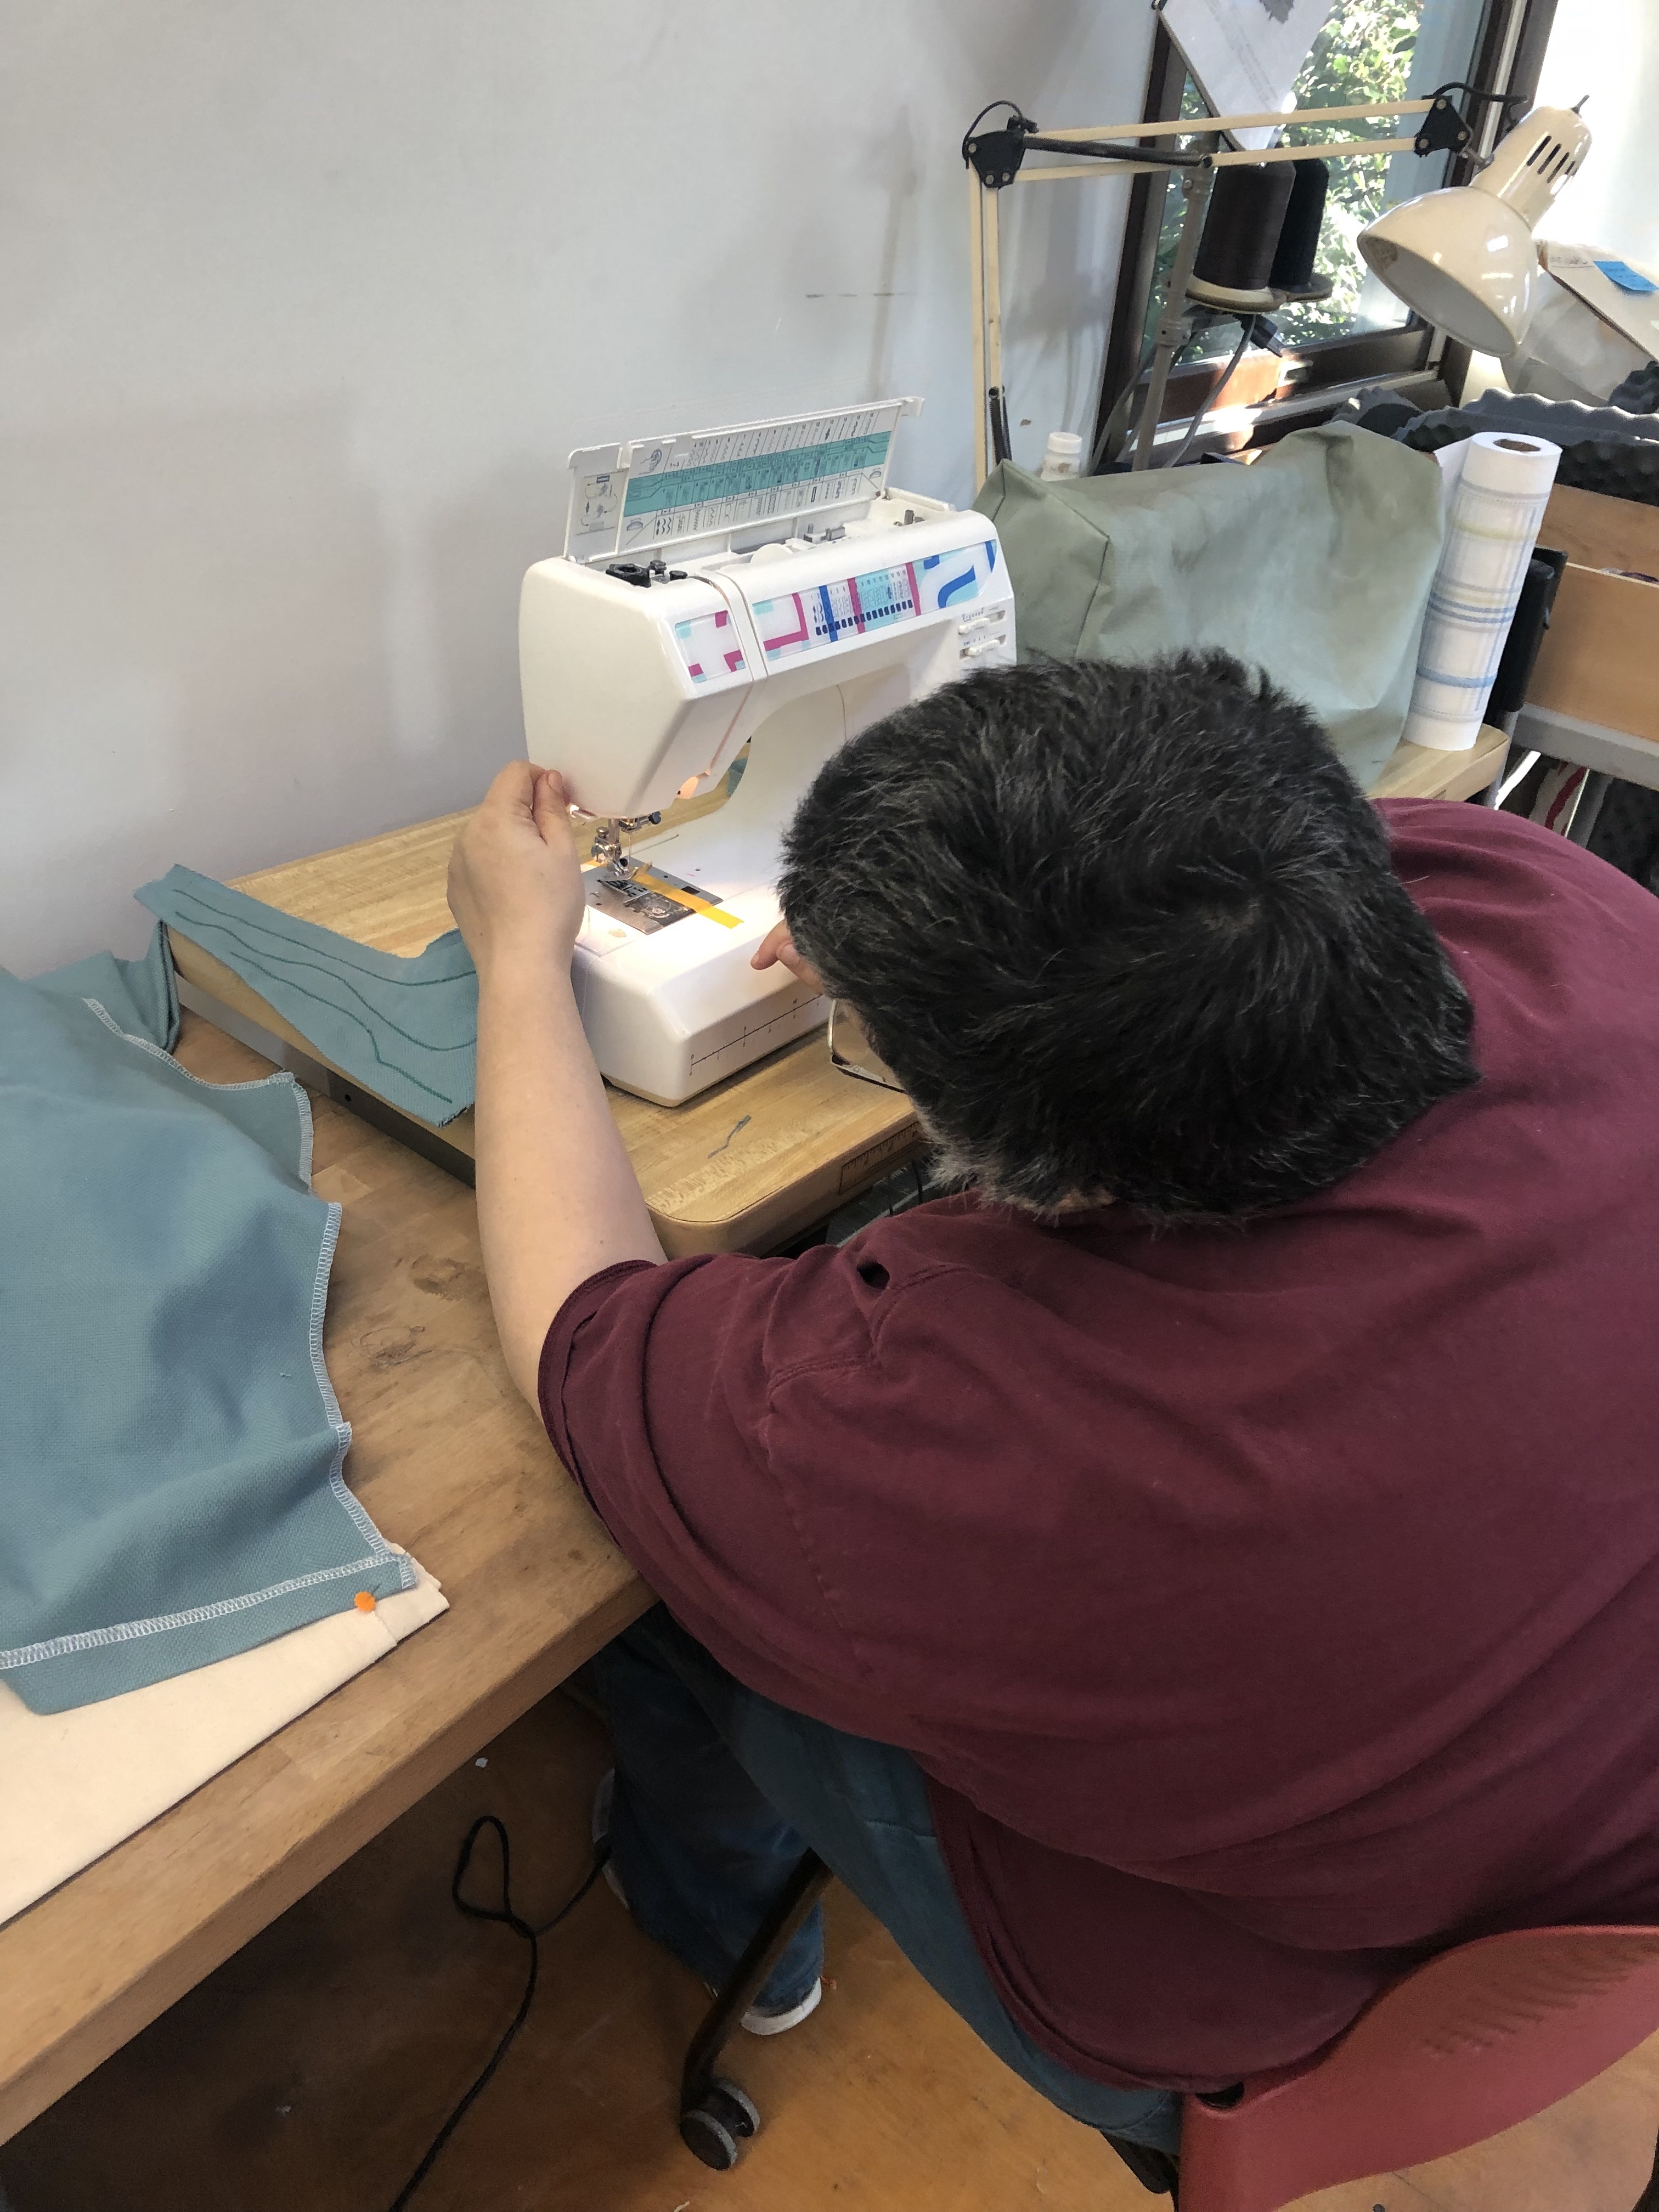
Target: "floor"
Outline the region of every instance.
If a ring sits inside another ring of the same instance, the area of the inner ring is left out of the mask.
[[[388,2206],[514,2011],[524,1983],[526,1951],[507,1931],[462,1919],[447,1895],[458,1844],[477,1813],[498,1813],[514,1843],[514,1902],[532,1918],[545,1918],[578,1881],[589,1856],[586,1808],[607,1756],[599,1727],[561,1695],[547,1700],[489,1747],[487,1765],[461,1770],[0,2152],[0,2176],[12,2212],[374,2212]],[[811,2021],[775,2042],[739,2037],[727,2063],[760,2105],[766,2125],[737,2171],[716,2177],[684,2151],[676,2131],[678,2066],[706,1999],[693,1978],[646,1942],[602,1884],[543,1947],[542,1983],[526,2031],[414,2200],[418,2212],[1018,2212],[1085,2205],[1093,2212],[1153,2212],[1154,2203],[1091,2133],[1057,2113],[1000,2066],[921,1983],[877,1925],[838,1887],[829,1899],[833,1985]]]
[[[506,1930],[462,1919],[447,1897],[456,1847],[477,1813],[497,1813],[513,1838],[515,1902],[529,1918],[545,1918],[575,1884],[588,1858],[586,1808],[607,1754],[596,1723],[561,1695],[526,1716],[9,2145],[0,2148],[0,2180],[9,2212],[374,2212],[390,2204],[515,2009],[526,1954]],[[776,2042],[738,2038],[727,2063],[761,2106],[765,2127],[735,2172],[714,2176],[682,2148],[675,2128],[678,2064],[705,2000],[693,1978],[642,1939],[603,1885],[543,1947],[542,1979],[529,2025],[414,2199],[414,2212],[1157,2212],[1158,2206],[1093,2135],[1054,2112],[1004,2069],[921,1983],[877,1925],[837,1887],[830,1897],[831,1985],[812,2021]],[[1496,2147],[1305,2200],[1300,2212],[1628,2212],[1647,2178],[1659,2105],[1659,2038],[1622,2068]]]

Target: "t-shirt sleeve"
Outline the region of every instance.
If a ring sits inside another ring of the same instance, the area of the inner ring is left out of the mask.
[[[817,1370],[856,1376],[872,1355],[869,1311],[874,1297],[842,1254],[823,1249],[793,1261],[710,1255],[659,1264],[628,1262],[593,1276],[567,1299],[544,1340],[539,1373],[540,1408],[554,1446],[626,1556],[684,1626],[747,1686],[836,1726],[870,1735],[878,1710],[820,1580],[791,1487],[787,1437],[775,1413],[775,1386]]]

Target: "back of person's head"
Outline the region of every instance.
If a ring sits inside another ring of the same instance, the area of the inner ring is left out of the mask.
[[[1164,1218],[1238,1218],[1322,1191],[1367,1160],[1428,1108],[1478,1079],[1469,1053],[1472,1009],[1437,939],[1393,872],[1384,826],[1305,708],[1224,653],[1210,651],[1137,665],[1049,662],[975,675],[872,726],[829,761],[802,801],[787,839],[781,897],[795,943],[835,994],[848,1000],[952,1165],[992,1198],[1040,1212],[1110,1197]]]

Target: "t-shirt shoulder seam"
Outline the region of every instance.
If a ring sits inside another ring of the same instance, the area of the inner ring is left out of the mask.
[[[944,1276],[965,1274],[973,1272],[957,1262],[941,1261],[918,1271],[891,1291],[884,1311],[879,1314],[871,1326],[869,1351],[854,1355],[838,1354],[813,1356],[784,1367],[769,1379],[768,1397],[769,1404],[773,1392],[786,1384],[811,1374],[856,1370],[879,1351],[879,1340],[899,1302],[913,1291]]]

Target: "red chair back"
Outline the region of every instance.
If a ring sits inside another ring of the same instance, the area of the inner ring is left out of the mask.
[[[1270,2212],[1313,2191],[1440,2158],[1506,2130],[1582,2087],[1659,2030],[1659,1929],[1565,1927],[1513,1932],[1466,1944],[1424,1964],[1384,1991],[1343,2035],[1307,2063],[1253,2080],[1237,2106],[1224,2111],[1185,2100],[1180,2168],[1180,2212]]]

